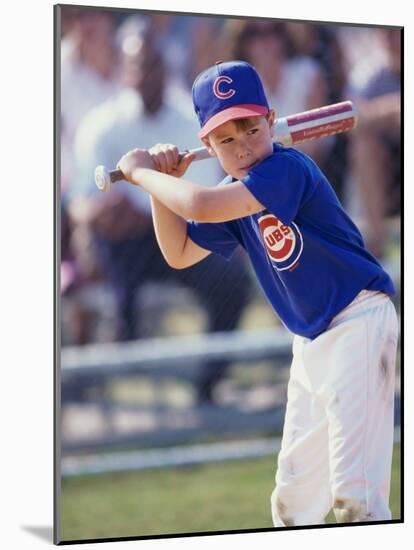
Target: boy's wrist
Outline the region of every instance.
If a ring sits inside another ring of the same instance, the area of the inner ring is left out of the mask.
[[[155,170],[156,168],[154,161],[146,149],[134,149],[125,154],[120,160],[117,167],[122,171],[126,180],[131,183],[139,185],[139,181],[142,176],[141,170],[146,169],[150,169]]]
[[[137,167],[132,170],[132,171],[129,179],[130,183],[140,186],[140,182],[145,175],[146,174],[157,171],[155,169],[144,167]]]

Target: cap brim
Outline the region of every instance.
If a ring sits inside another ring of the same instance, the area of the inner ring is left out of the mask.
[[[221,125],[229,121],[248,117],[264,115],[268,113],[269,109],[265,106],[259,105],[251,105],[247,104],[245,105],[240,105],[228,108],[211,117],[198,134],[200,138],[206,137],[208,134]]]

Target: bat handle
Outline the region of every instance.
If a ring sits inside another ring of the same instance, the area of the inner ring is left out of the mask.
[[[112,170],[108,170],[105,166],[101,165],[96,167],[95,172],[95,183],[99,190],[106,192],[110,189],[112,184],[120,181],[124,180],[124,176],[121,170],[117,169]],[[183,156],[189,152],[195,155],[194,161],[205,160],[203,159],[211,158],[208,151],[205,147],[201,147],[188,151],[180,152],[180,156]]]
[[[112,170],[108,170],[105,166],[101,165],[96,167],[94,177],[95,175],[95,183],[99,190],[103,192],[107,192],[111,187],[112,183],[123,180],[124,178],[122,171],[118,169]]]
[[[109,176],[112,184],[113,183],[123,180],[124,178],[122,171],[118,169],[113,170],[109,171]]]

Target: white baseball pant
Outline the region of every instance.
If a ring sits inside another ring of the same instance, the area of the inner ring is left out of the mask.
[[[393,439],[395,368],[398,333],[398,321],[394,306],[388,296],[380,292],[362,291],[352,302],[334,318],[326,331],[314,340],[295,336],[284,427],[276,477],[276,486],[271,497],[271,507],[274,526],[323,524],[332,507],[338,522],[390,520],[389,498]]]

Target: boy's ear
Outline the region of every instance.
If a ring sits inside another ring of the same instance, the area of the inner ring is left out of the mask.
[[[272,108],[269,112],[268,121],[270,134],[272,138],[274,136],[274,132],[275,130],[274,126],[276,118],[275,112]]]
[[[211,145],[208,137],[204,137],[206,138],[200,138],[207,149],[211,157],[216,157],[216,154],[214,150]]]

